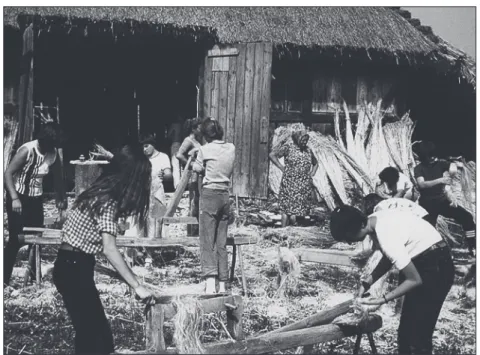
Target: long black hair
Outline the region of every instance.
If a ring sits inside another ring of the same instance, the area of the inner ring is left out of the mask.
[[[104,207],[112,202],[117,205],[117,218],[132,216],[137,220],[140,228],[146,227],[146,221],[148,213],[151,179],[151,164],[148,158],[144,154],[140,146],[136,145],[126,145],[117,152],[112,159],[109,165],[106,166],[101,176],[86,190],[78,196],[73,206],[75,208],[79,208],[82,212],[87,211],[92,217],[101,214]]]
[[[429,163],[431,160],[435,155],[436,148],[434,143],[429,141],[421,141],[420,143],[415,146],[414,150],[417,155],[420,162],[423,163]]]
[[[184,127],[183,127],[187,135],[191,134],[192,133],[200,126],[201,122],[201,118],[196,117],[185,120]]]
[[[45,152],[50,152],[63,143],[65,139],[64,132],[57,123],[53,122],[47,122],[49,123],[42,124],[40,129],[36,137],[41,148],[41,149],[47,151]]]

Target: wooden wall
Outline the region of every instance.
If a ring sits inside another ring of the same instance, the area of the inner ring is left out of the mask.
[[[226,141],[234,143],[236,147],[236,161],[233,176],[233,194],[237,194],[242,197],[266,198],[268,183],[268,130],[270,111],[270,95],[272,56],[272,43],[249,43],[232,46],[221,49],[217,47],[210,51],[205,59],[203,76],[201,77],[202,97],[202,115],[217,118],[224,129]]]

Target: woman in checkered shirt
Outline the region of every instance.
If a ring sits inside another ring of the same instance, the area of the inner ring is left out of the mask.
[[[117,218],[132,216],[138,220],[141,227],[145,226],[148,213],[151,173],[151,164],[140,147],[124,146],[114,157],[104,172],[92,185],[77,198],[63,228],[62,241],[54,266],[53,279],[57,289],[62,296],[76,333],[75,344],[75,353],[98,353],[105,354],[114,352],[113,336],[94,282],[95,255],[101,251],[139,298],[145,301],[151,300],[152,293],[140,283],[121,255],[116,245],[116,237],[118,233]]]

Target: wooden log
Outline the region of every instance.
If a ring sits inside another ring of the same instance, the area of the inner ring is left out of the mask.
[[[41,285],[41,265],[40,248],[42,248],[38,245],[36,245],[34,246],[35,252],[36,272],[36,283],[38,287]]]
[[[238,304],[242,303],[241,296],[235,295],[236,296],[228,295],[182,295],[182,297],[195,297],[199,302],[203,310],[204,314],[227,311],[230,309],[224,304]],[[169,320],[173,318],[176,314],[176,310],[172,303],[176,296],[155,295],[154,297],[157,304],[162,304],[164,312],[164,320]]]
[[[121,237],[117,237],[116,241],[117,247],[172,247],[177,246],[192,247],[199,246],[199,237],[171,238],[151,239],[143,238]],[[42,237],[38,234],[31,234],[19,235],[19,239],[20,243],[25,244],[54,245],[61,245],[61,232],[60,230],[52,232],[43,232]],[[227,245],[237,245],[237,246],[257,243],[257,239],[250,237],[243,237],[227,237]]]
[[[235,135],[235,100],[236,96],[237,64],[237,57],[229,57],[229,67],[227,89],[228,93],[227,100],[227,111],[225,140],[228,142],[234,143]],[[236,49],[238,53],[238,49],[234,48]]]
[[[25,273],[23,286],[25,287],[27,286],[31,276],[32,270],[32,265],[34,265],[35,252],[33,246],[29,246],[28,251],[29,256],[28,261],[27,267]]]
[[[207,54],[209,58],[210,57],[216,57],[231,56],[235,56],[239,53],[237,48],[231,47],[230,48],[226,48],[222,49],[216,48],[209,50]]]
[[[302,329],[281,333],[269,333],[260,337],[256,337],[236,342],[224,341],[209,345],[204,345],[205,353],[212,354],[226,354],[230,353],[243,354],[252,354],[273,353],[273,352],[297,347],[337,340],[357,334],[353,329],[343,329],[337,325],[327,324],[306,329]],[[382,325],[382,319],[377,315],[371,315],[364,328],[360,329],[362,333],[369,333],[379,329]]]
[[[245,275],[244,271],[243,262],[243,258],[242,249],[240,245],[237,246],[238,250],[239,260],[239,264],[241,272],[242,283],[243,295],[247,296],[247,284]]]
[[[313,262],[322,263],[355,267],[358,267],[353,261],[352,263],[351,257],[355,255],[355,251],[339,250],[335,250],[327,249],[329,250],[315,249],[299,249],[297,252],[299,261],[304,262]]]
[[[227,309],[227,328],[229,332],[233,339],[238,340],[244,340],[243,327],[243,310],[244,312],[243,302],[242,298],[236,295],[235,300],[236,309]]]
[[[232,254],[232,260],[230,276],[230,282],[232,283],[234,280],[235,269],[236,263],[236,259],[237,249],[236,245],[233,245]]]
[[[321,311],[313,315],[296,322],[275,330],[269,333],[270,334],[280,333],[306,328],[327,324],[331,322],[336,318],[348,312],[353,304],[353,298],[352,300],[346,301],[337,305]]]
[[[163,331],[164,317],[164,312],[163,305],[159,304],[152,305],[154,306],[149,306],[147,310],[146,329],[146,350],[155,352],[155,353],[164,351],[166,349]]]

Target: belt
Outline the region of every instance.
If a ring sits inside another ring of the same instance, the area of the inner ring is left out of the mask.
[[[78,252],[85,253],[84,251],[71,245],[67,243],[62,243],[59,249],[69,251],[73,251]]]

